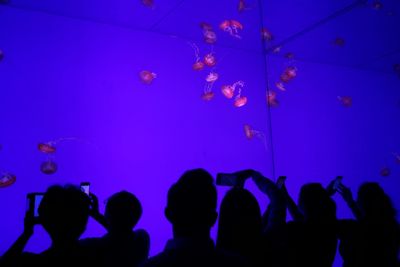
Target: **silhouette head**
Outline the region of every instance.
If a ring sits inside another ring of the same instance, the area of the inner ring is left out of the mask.
[[[361,185],[358,191],[357,199],[357,203],[364,218],[368,219],[379,220],[386,220],[395,219],[396,213],[392,203],[388,195],[384,191],[378,183],[372,182],[368,182]]]
[[[38,210],[40,222],[49,234],[54,244],[66,244],[76,242],[84,231],[85,231],[89,215],[90,201],[88,197],[77,187],[69,185],[65,186],[57,186],[50,186],[43,197]]]
[[[142,206],[140,202],[136,196],[129,192],[125,191],[121,191],[112,195],[107,201],[105,213],[105,217],[109,226],[109,231],[114,232],[124,232],[131,231],[136,225],[141,217],[142,213]]]
[[[227,192],[222,201],[220,209],[219,218],[217,244],[218,247],[224,249],[234,252],[245,253],[244,251],[252,249],[251,245],[256,244],[256,240],[261,236],[262,220],[260,208],[258,202],[252,193],[245,189],[241,188],[233,188]]]
[[[167,206],[165,210],[165,214],[167,218],[172,224],[175,237],[209,236],[210,229],[215,224],[217,217],[217,213],[216,209],[217,203],[217,193],[212,176],[206,171],[202,169],[194,169],[184,173],[176,183],[172,185],[168,192],[167,202]]]
[[[334,201],[330,197],[328,193],[322,185],[318,183],[310,183],[302,186],[299,197],[298,205],[300,210],[303,214],[306,221],[331,221],[336,219],[336,205]]]

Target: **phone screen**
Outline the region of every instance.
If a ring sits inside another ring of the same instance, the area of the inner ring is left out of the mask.
[[[81,183],[80,187],[81,187],[82,192],[83,192],[87,195],[89,196],[90,192],[90,183]]]
[[[35,194],[34,203],[34,217],[39,217],[38,210],[41,202],[43,198],[43,195],[41,194],[37,194],[36,196]]]
[[[218,173],[217,175],[216,184],[222,186],[236,186],[237,184],[237,180],[236,175],[227,173]]]

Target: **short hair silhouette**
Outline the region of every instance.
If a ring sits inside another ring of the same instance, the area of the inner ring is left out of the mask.
[[[217,193],[212,176],[206,171],[202,169],[194,169],[184,173],[176,183],[172,185],[168,192],[167,205],[165,212],[167,218],[177,229],[187,231],[195,231],[195,229],[203,228],[211,228],[215,223],[217,216],[216,208],[217,206]]]
[[[71,185],[61,186],[58,185],[49,187],[43,197],[38,210],[40,222],[49,234],[53,242],[58,241],[64,242],[69,240],[74,241],[78,240],[82,233],[85,231],[89,216],[90,200],[79,188]]]
[[[112,195],[107,201],[105,212],[105,217],[109,226],[110,230],[131,230],[135,227],[142,215],[142,206],[140,202],[136,196],[129,192],[125,191],[121,191]]]
[[[252,245],[257,245],[256,241],[260,238],[262,230],[262,219],[260,207],[257,200],[252,193],[245,189],[241,188],[232,188],[227,192],[222,201],[220,206],[218,230],[217,247],[223,249],[244,255],[249,253],[253,248]]]
[[[361,211],[363,217],[369,219],[373,219],[381,221],[395,219],[396,215],[396,211],[389,197],[378,183],[374,182],[366,182],[359,187],[357,198],[357,204]]]
[[[324,187],[319,183],[309,183],[302,186],[299,196],[299,208],[304,216],[305,220],[332,220],[336,219],[336,204],[330,197],[328,193]]]

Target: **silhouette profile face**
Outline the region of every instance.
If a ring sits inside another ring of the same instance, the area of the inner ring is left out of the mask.
[[[310,183],[302,186],[299,197],[299,206],[300,210],[303,214],[306,220],[334,220],[336,217],[336,206],[335,202],[331,199],[326,191],[321,184],[317,183]]]
[[[106,207],[105,216],[110,228],[110,231],[118,231],[122,232],[131,231],[138,222],[141,217],[142,213],[142,206],[139,200],[132,194],[126,191],[122,191],[113,195],[108,199]]]
[[[217,205],[217,193],[212,176],[206,171],[202,169],[196,169],[185,172],[179,179],[169,190],[168,195],[167,206],[165,212],[166,217],[173,225],[176,230],[192,234],[196,231],[201,230],[209,231],[211,227],[215,224],[217,217],[216,207]]]
[[[44,195],[39,207],[38,214],[39,212],[39,220],[52,239],[53,243],[70,242],[77,241],[83,232],[85,231],[89,215],[90,200],[79,188],[72,186],[53,186],[48,188],[48,189]]]

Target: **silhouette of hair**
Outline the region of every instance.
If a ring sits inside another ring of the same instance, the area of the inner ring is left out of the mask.
[[[165,211],[167,217],[174,226],[195,228],[200,227],[211,227],[215,222],[217,215],[216,211],[217,203],[217,193],[212,176],[206,171],[202,169],[194,169],[184,173],[176,183],[172,185],[168,192],[167,206]]]
[[[330,197],[327,191],[323,187],[320,183],[310,183],[302,186],[299,197],[299,208],[303,214],[306,221],[330,221],[336,219],[336,205],[334,201]]]
[[[132,230],[133,228],[138,222],[141,217],[142,213],[142,206],[140,202],[136,196],[129,192],[125,191],[121,191],[112,195],[107,201],[106,207],[105,214],[106,219],[111,229],[124,230]]]
[[[77,187],[69,185],[65,186],[50,186],[44,195],[38,210],[40,222],[51,237],[53,241],[78,240],[82,233],[85,231],[89,215],[90,199]]]
[[[359,207],[364,218],[371,219],[380,220],[395,220],[396,212],[391,200],[378,183],[372,182],[368,182],[361,185],[359,189],[357,199],[357,203]]]
[[[220,209],[219,218],[217,242],[217,247],[223,249],[244,255],[247,255],[253,251],[253,245],[258,245],[257,240],[260,238],[262,229],[262,220],[260,208],[258,202],[252,193],[245,189],[241,188],[233,188],[227,192],[222,201]]]

